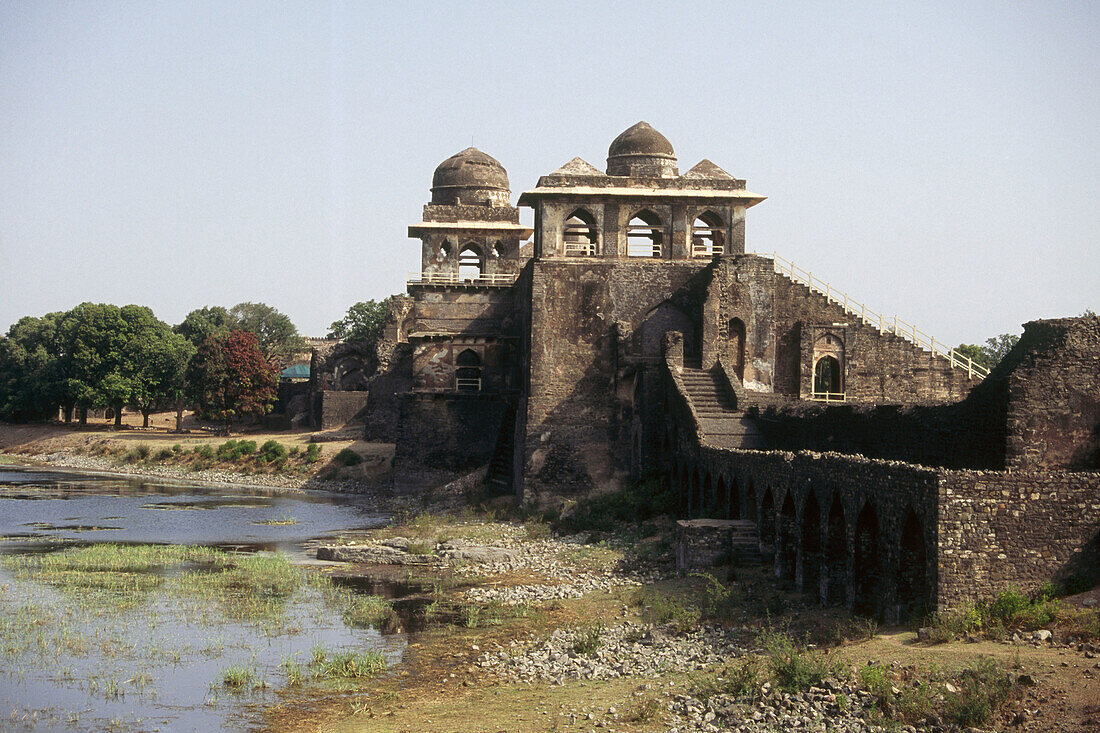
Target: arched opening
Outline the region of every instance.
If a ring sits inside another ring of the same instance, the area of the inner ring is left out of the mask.
[[[458,267],[459,279],[465,281],[473,281],[479,279],[484,269],[484,259],[479,248],[475,244],[471,243],[465,246],[459,254]]]
[[[693,491],[691,517],[696,518],[703,516],[704,506],[703,484],[701,475],[698,470],[695,470],[693,480]]]
[[[701,516],[708,518],[713,518],[714,514],[716,499],[713,488],[711,476],[708,472],[704,478],[703,482],[702,497]]]
[[[744,383],[745,347],[745,341],[746,335],[745,326],[742,320],[738,318],[734,318],[729,321],[728,328],[728,349],[729,363],[740,381]]]
[[[564,256],[595,256],[597,252],[597,229],[595,217],[589,212],[582,208],[575,211],[567,218],[563,230]]]
[[[473,349],[465,349],[455,358],[455,387],[458,392],[480,392],[482,387],[481,372],[482,362],[478,354]]]
[[[855,589],[853,611],[857,613],[876,617],[880,615],[881,555],[879,524],[874,506],[868,501],[858,516],[856,525],[854,549]]]
[[[922,525],[915,511],[910,508],[903,527],[900,545],[897,586],[898,620],[904,621],[922,618],[928,611],[929,591],[927,581],[927,556]]]
[[[647,313],[640,327],[641,350],[644,356],[654,358],[662,357],[662,347],[664,335],[670,331],[680,331],[684,336],[683,344],[685,361],[699,361],[700,352],[695,323],[685,311],[673,303],[666,301],[661,303]]]
[[[803,593],[818,603],[821,599],[822,531],[820,509],[814,493],[810,492],[804,505],[801,527],[801,588]]]
[[[740,491],[737,479],[735,477],[730,480],[728,492],[729,500],[729,511],[728,518],[735,520],[741,519],[740,508]]]
[[[787,491],[780,513],[779,530],[778,555],[776,567],[776,574],[781,588],[790,589],[794,587],[798,552],[798,530],[796,512],[791,492]]]
[[[746,519],[755,523],[759,521],[757,514],[757,502],[754,487],[751,481],[749,481],[746,493],[746,498],[743,516]]]
[[[716,488],[717,498],[717,509],[716,518],[721,519],[729,519],[729,488],[723,476],[719,475]]]
[[[813,398],[828,401],[842,401],[844,396],[839,359],[833,356],[823,356],[816,363],[814,369],[814,381]]]
[[[770,488],[765,490],[761,503],[760,520],[760,550],[763,562],[768,565],[774,563],[776,535],[776,520],[774,502]]]
[[[837,606],[846,604],[846,579],[847,533],[844,511],[839,498],[834,497],[828,515],[826,532],[825,563],[825,590],[823,599],[826,605]]]
[[[721,219],[717,214],[708,211],[697,218],[694,222],[692,232],[692,257],[709,257],[723,254],[725,250],[724,245],[724,230]]]
[[[495,259],[500,259],[503,255],[503,247],[502,243],[498,241],[493,246],[491,252],[491,257]]]
[[[629,257],[661,258],[663,254],[663,228],[660,218],[650,210],[641,210],[629,222],[627,228],[627,253]]]
[[[454,248],[450,241],[445,240],[441,245],[439,249],[440,257],[440,261],[446,260],[452,256],[454,252]]]

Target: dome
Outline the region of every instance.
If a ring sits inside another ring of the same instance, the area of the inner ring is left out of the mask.
[[[675,154],[672,145],[664,136],[645,121],[640,121],[619,135],[610,145],[608,157],[613,158],[625,155],[635,155],[660,156],[675,159]]]
[[[608,155],[607,175],[642,177],[674,177],[678,175],[677,162],[672,144],[665,137],[646,122],[640,121],[619,135],[611,144]]]
[[[432,204],[469,205],[485,205],[488,200],[492,205],[508,205],[509,183],[505,169],[497,160],[475,148],[470,147],[450,157],[438,166],[433,175]]]

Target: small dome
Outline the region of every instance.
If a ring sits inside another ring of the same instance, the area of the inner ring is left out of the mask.
[[[674,150],[669,140],[645,121],[640,121],[619,135],[611,144],[609,149],[607,174],[611,175],[644,177],[648,176],[667,177],[678,175]]]
[[[507,201],[510,190],[506,170],[497,160],[475,148],[470,147],[443,161],[436,169],[433,176],[432,197],[432,204],[476,204],[485,205],[486,199],[497,200],[503,198],[503,205],[507,205]]]

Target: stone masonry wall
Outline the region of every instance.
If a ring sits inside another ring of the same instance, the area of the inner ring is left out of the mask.
[[[528,499],[540,493],[574,493],[618,485],[629,474],[633,415],[624,413],[618,385],[619,323],[629,331],[639,331],[649,313],[663,304],[678,311],[691,322],[698,324],[704,289],[700,274],[708,263],[592,260],[538,260],[531,262],[530,325],[524,473]]]
[[[1019,471],[1003,472],[943,471],[939,478],[939,578],[938,595],[940,608],[954,607],[969,601],[986,600],[1012,587],[1028,593],[1048,581],[1060,582],[1079,575],[1100,583],[1100,474],[1079,472]]]

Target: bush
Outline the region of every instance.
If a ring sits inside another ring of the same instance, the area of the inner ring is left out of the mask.
[[[249,440],[240,440],[237,444],[237,451],[240,455],[245,456],[255,453],[257,449],[257,445],[255,441]]]
[[[345,466],[353,466],[361,464],[363,462],[363,458],[361,455],[350,448],[344,448],[336,454],[335,459],[338,464]]]
[[[579,503],[571,516],[559,520],[559,527],[568,532],[591,531],[608,531],[616,529],[620,523],[638,523],[666,514],[674,514],[677,506],[677,498],[668,481],[660,476],[650,476],[618,491],[591,498]]]
[[[213,460],[215,453],[214,448],[208,444],[202,444],[195,447],[194,452],[199,458],[205,461]]]
[[[286,458],[288,454],[286,447],[279,443],[273,440],[267,440],[260,448],[258,459],[262,462],[272,462],[276,463]]]
[[[642,616],[648,623],[659,624],[671,624],[678,632],[685,632],[694,629],[699,623],[701,616],[700,609],[679,599],[652,589],[642,589],[634,598],[634,604],[642,607]]]
[[[156,460],[166,460],[175,456],[175,452],[170,448],[162,448],[157,452],[156,457],[155,455]]]
[[[573,651],[579,654],[583,654],[587,656],[594,656],[602,644],[601,635],[603,627],[600,623],[583,628],[577,629],[574,634],[574,638]]]
[[[321,446],[316,443],[310,443],[306,449],[305,458],[306,463],[315,463],[319,460],[321,453]]]
[[[949,718],[962,727],[978,726],[988,721],[999,706],[1011,696],[1017,684],[993,657],[986,657],[979,660],[973,667],[964,669],[958,674],[958,692],[947,694],[945,700],[945,713]]]
[[[772,677],[777,687],[790,692],[801,692],[819,684],[831,672],[827,659],[818,652],[800,648],[788,634],[777,632],[763,632],[758,641],[765,651]]]
[[[133,449],[139,457],[140,459],[144,460],[148,458],[151,454],[151,450],[148,444],[140,443],[137,445]]]

